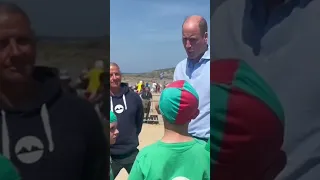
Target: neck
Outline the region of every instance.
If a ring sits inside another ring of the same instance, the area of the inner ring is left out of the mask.
[[[166,143],[170,143],[187,142],[193,140],[193,139],[188,133],[188,125],[183,125],[181,126],[177,126],[173,127],[165,128],[164,133],[164,135],[161,140]]]
[[[118,87],[114,88],[116,87],[112,88],[110,86],[110,93],[111,95],[115,95],[119,93],[120,93],[121,87]]]
[[[1,83],[0,98],[0,107],[14,108],[22,104],[27,101],[35,95],[34,86],[35,85],[32,81],[32,83],[28,82],[29,83]]]

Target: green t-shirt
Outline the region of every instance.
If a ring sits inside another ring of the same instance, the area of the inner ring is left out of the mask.
[[[209,138],[207,143],[205,147],[206,150],[210,152],[210,138]]]
[[[187,142],[179,143],[174,143],[170,144],[159,141],[151,145],[146,147],[140,151],[132,168],[129,176],[129,180],[210,180],[210,153],[205,149],[203,145],[200,144],[195,140]]]
[[[18,173],[16,169],[12,163],[6,158],[4,156],[0,155],[0,180],[18,180],[22,179],[20,178]]]

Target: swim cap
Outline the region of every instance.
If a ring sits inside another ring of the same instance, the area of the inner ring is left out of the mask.
[[[242,180],[273,179],[282,170],[286,162],[285,155],[281,149],[283,143],[284,131],[284,120],[285,118],[283,109],[277,97],[273,91],[261,77],[247,64],[243,60],[227,59],[211,61],[210,77],[211,85],[210,89],[211,123],[211,135],[210,140],[211,164],[213,179],[233,180],[235,179]]]
[[[117,121],[117,118],[115,114],[113,113],[115,112],[110,111],[110,123],[113,123]]]
[[[161,94],[159,102],[159,109],[164,118],[170,123],[175,124],[184,124],[190,122],[192,118],[194,118],[195,113],[198,111],[199,99],[199,97],[196,91],[187,81],[180,80],[171,83],[165,88]]]

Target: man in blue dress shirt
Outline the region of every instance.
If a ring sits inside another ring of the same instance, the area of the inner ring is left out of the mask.
[[[198,140],[207,141],[210,136],[210,48],[208,44],[208,31],[207,24],[206,20],[202,17],[197,15],[187,17],[182,26],[182,36],[183,44],[187,54],[187,58],[180,62],[178,64],[175,69],[174,76],[174,81],[180,80],[184,80],[189,82],[197,91],[199,95],[199,107],[200,113],[197,118],[191,121],[189,125],[189,134]]]

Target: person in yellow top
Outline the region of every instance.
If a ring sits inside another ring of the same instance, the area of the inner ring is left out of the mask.
[[[98,89],[100,86],[100,77],[101,75],[104,71],[104,64],[102,60],[99,60],[95,62],[94,66],[95,67],[91,69],[88,74],[89,80],[88,86],[87,88],[87,92],[90,94],[89,99],[90,100],[94,98]]]
[[[137,90],[139,94],[140,93],[142,89],[143,81],[140,81],[137,86]]]

